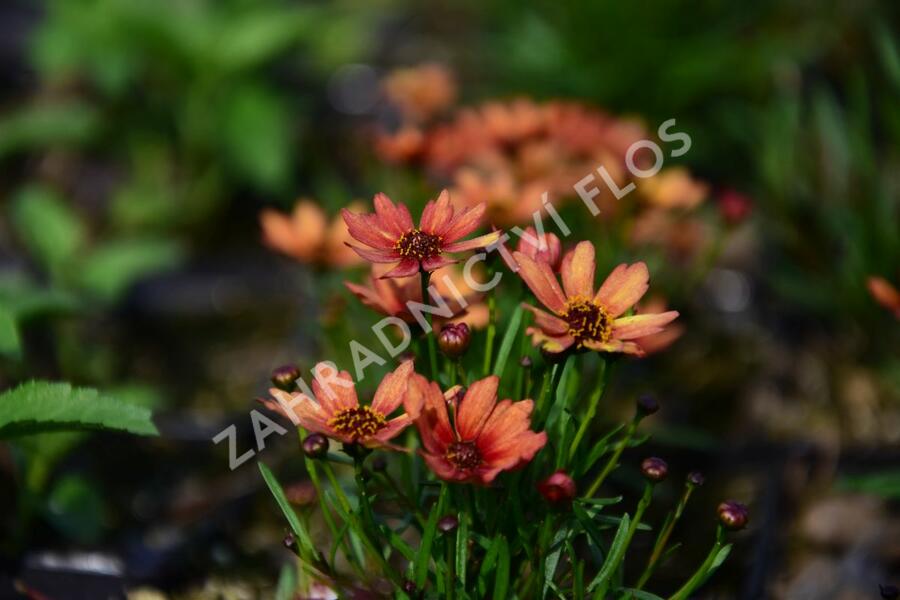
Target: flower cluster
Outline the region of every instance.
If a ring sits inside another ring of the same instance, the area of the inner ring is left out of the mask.
[[[635,435],[640,422],[660,410],[655,396],[640,396],[632,423],[607,435],[603,444],[587,444],[588,433],[606,386],[607,362],[614,354],[639,357],[666,344],[660,337],[680,334],[670,325],[680,315],[652,299],[639,306],[650,285],[646,263],[619,264],[596,286],[597,257],[594,244],[583,240],[567,251],[556,234],[527,228],[513,251],[500,253],[523,285],[514,286],[523,295],[530,291],[543,309],[519,297],[505,304],[515,315],[499,328],[496,289],[464,285],[473,258],[482,262],[490,251],[503,249],[500,230],[470,238],[484,223],[485,204],[456,209],[447,190],[425,205],[417,226],[408,207],[379,193],[374,199],[374,213],[342,210],[350,238],[345,245],[371,265],[367,286],[345,281],[346,288],[372,310],[393,320],[393,325],[425,324],[415,355],[403,354],[395,368],[383,376],[370,398],[361,400],[356,388],[365,372],[356,364],[357,380],[328,362],[317,363],[309,388],[295,366],[280,367],[271,374],[274,386],[262,404],[293,422],[304,434],[302,449],[323,516],[334,537],[330,562],[294,518],[292,536],[285,542],[309,568],[316,583],[338,590],[357,586],[343,583],[333,553],[343,546],[348,563],[374,590],[385,584],[411,598],[427,588],[470,593],[492,576],[494,597],[522,597],[535,597],[543,585],[582,587],[593,597],[617,597],[627,590],[610,576],[620,568],[625,553],[598,547],[594,556],[608,556],[591,582],[576,581],[577,561],[573,555],[569,573],[548,558],[556,538],[568,540],[583,534],[592,546],[601,543],[591,522],[604,505],[619,502],[621,498],[594,498],[627,449],[641,442]],[[627,548],[651,501],[654,488],[667,480],[672,470],[662,458],[647,457],[639,466],[647,484],[635,511],[618,519],[617,543]],[[702,475],[688,474],[680,502],[663,527],[634,589],[639,590],[653,574],[693,489],[702,483]],[[718,507],[719,531],[710,557],[720,556],[725,532],[739,530],[748,522],[746,506],[731,501]],[[331,465],[353,464],[356,484],[356,507],[346,496]],[[584,406],[572,388],[586,364],[598,379]],[[685,598],[719,566],[710,558],[674,597]],[[407,512],[405,525],[396,526],[375,500],[390,498]],[[439,321],[417,311],[431,300],[448,308]],[[405,480],[397,482],[386,456],[403,456]],[[454,265],[460,252],[486,250],[468,259],[461,275]],[[414,550],[403,531],[410,526],[418,530],[421,546]],[[338,518],[360,544],[356,552],[338,527]],[[528,337],[546,359],[539,364],[526,342]],[[377,561],[380,577],[372,577],[366,554]],[[323,493],[319,469],[326,474],[331,488]],[[498,261],[485,268],[502,279]],[[437,547],[436,535],[446,539],[447,553]],[[493,341],[499,329],[504,335],[496,353]],[[340,444],[346,456],[330,451],[332,442]],[[397,570],[401,555],[407,561],[404,574]],[[468,575],[478,563],[484,575]],[[525,563],[512,570],[512,559]],[[509,360],[515,347],[520,356]]]

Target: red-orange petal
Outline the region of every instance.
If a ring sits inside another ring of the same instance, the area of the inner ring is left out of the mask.
[[[549,265],[543,262],[538,262],[519,252],[514,252],[513,255],[520,268],[519,274],[531,290],[535,297],[552,311],[557,314],[563,311],[565,306],[565,297]]]
[[[554,336],[558,336],[566,334],[568,330],[568,324],[561,319],[527,303],[522,303],[523,308],[532,312],[535,318],[535,325],[543,332]]]
[[[355,239],[365,244],[374,248],[389,249],[393,248],[397,238],[383,228],[381,221],[376,215],[357,214],[345,208],[341,210],[341,214],[351,236]]]
[[[410,359],[402,363],[393,372],[389,373],[383,378],[376,391],[372,402],[371,409],[380,413],[386,416],[391,414],[402,404],[407,391],[409,379],[413,371],[413,363]]]
[[[618,265],[602,284],[594,299],[605,307],[610,317],[614,318],[620,315],[636,304],[649,288],[649,272],[645,263],[639,262],[629,266],[622,264]]]
[[[635,339],[661,331],[663,327],[679,316],[678,311],[668,311],[663,313],[647,314],[642,314],[616,319],[613,323],[613,335],[615,339],[626,340]]]
[[[595,262],[595,252],[593,244],[588,241],[582,241],[572,250],[564,256],[561,268],[561,273],[564,290],[567,296],[581,296],[585,298],[592,298],[594,290]]]
[[[477,229],[483,217],[486,210],[486,203],[481,203],[475,206],[465,209],[455,216],[451,222],[447,223],[441,234],[446,244],[450,243],[462,238],[469,234]]]
[[[451,253],[462,252],[474,249],[485,248],[498,241],[502,233],[498,230],[472,239],[462,241],[449,244],[443,247],[443,251]]]
[[[473,383],[468,389],[457,411],[456,430],[461,440],[475,440],[478,436],[483,425],[487,422],[496,403],[496,396],[500,378],[492,375]]]
[[[408,277],[417,274],[420,268],[420,264],[417,260],[409,258],[404,259],[393,269],[381,276],[382,279],[387,278],[395,278]]]
[[[424,232],[431,234],[440,235],[447,227],[453,216],[453,209],[450,202],[449,192],[445,189],[440,194],[437,200],[429,201],[424,208],[420,222],[420,229]]]

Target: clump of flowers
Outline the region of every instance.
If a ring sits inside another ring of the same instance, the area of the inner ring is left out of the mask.
[[[634,453],[642,441],[641,422],[659,412],[660,404],[652,394],[637,398],[632,420],[611,429],[598,415],[614,360],[638,360],[679,315],[678,311],[635,309],[649,288],[650,272],[644,261],[618,265],[595,287],[597,259],[594,244],[582,240],[566,252],[558,236],[527,229],[533,248],[520,243],[504,262],[489,255],[503,253],[502,232],[485,221],[485,204],[456,209],[447,191],[425,205],[417,226],[407,205],[377,194],[374,214],[343,210],[354,252],[373,264],[367,287],[348,281],[345,287],[371,310],[372,321],[399,327],[401,340],[378,336],[385,348],[377,351],[356,340],[349,342],[355,375],[326,362],[317,363],[309,386],[294,365],[277,369],[264,405],[298,427],[303,459],[319,508],[297,513],[267,466],[260,467],[292,530],[285,545],[298,556],[301,593],[317,586],[348,597],[363,589],[376,595],[404,598],[656,597],[643,591],[667,557],[685,507],[704,477],[696,472],[684,475],[682,492],[664,520],[647,532],[645,517],[659,486],[670,486],[681,466]],[[731,550],[725,535],[746,527],[749,513],[745,505],[729,500],[710,512],[720,521],[709,555],[671,597],[684,600],[709,579]],[[511,121],[503,110],[486,110],[482,117],[491,135],[513,141],[542,127],[541,112],[522,104]],[[644,476],[641,496],[624,498],[613,475],[625,467]],[[650,548],[640,572],[625,572],[624,561],[638,537]],[[483,331],[467,321],[471,304],[487,308]],[[464,293],[447,277],[442,290],[437,289],[442,275],[461,276],[475,295]],[[583,132],[562,127],[572,143],[590,145]],[[474,279],[476,262],[484,267]],[[528,294],[547,309],[537,308]]]

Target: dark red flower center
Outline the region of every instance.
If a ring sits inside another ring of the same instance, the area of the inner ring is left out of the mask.
[[[395,247],[402,258],[413,258],[417,260],[424,260],[440,254],[441,253],[442,237],[424,232],[418,229],[412,229],[402,235],[396,243]]]
[[[328,422],[328,426],[338,434],[349,437],[354,440],[359,440],[369,438],[387,425],[387,419],[380,413],[373,410],[367,405],[342,410],[334,415]]]
[[[582,345],[586,341],[597,341],[603,343],[610,339],[612,332],[612,320],[604,307],[589,299],[580,296],[576,296],[569,299],[564,310],[559,316],[568,323],[568,332],[575,340],[578,345]]]
[[[475,442],[468,442],[456,441],[449,445],[446,455],[447,460],[456,467],[462,470],[469,470],[474,469],[481,464],[482,458]]]

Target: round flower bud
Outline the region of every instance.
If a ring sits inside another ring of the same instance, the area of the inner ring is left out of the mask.
[[[442,352],[447,356],[454,359],[463,355],[469,346],[471,339],[470,329],[466,323],[460,323],[456,324],[450,323],[443,327],[438,337],[438,345]]]
[[[455,530],[458,526],[459,522],[456,516],[452,515],[446,515],[439,520],[437,524],[438,530],[443,533],[449,533]]]
[[[409,595],[415,595],[418,591],[414,582],[410,580],[405,580],[402,585],[402,589],[405,593]]]
[[[519,362],[520,366],[524,367],[525,368],[530,368],[533,364],[533,362],[531,358],[527,356],[523,356],[520,360]]]
[[[324,435],[317,433],[310,433],[303,441],[302,446],[304,453],[308,458],[315,459],[321,458],[327,453],[329,446],[328,440]]]
[[[720,503],[717,509],[718,520],[724,528],[734,531],[741,530],[747,525],[749,518],[749,512],[745,504],[735,501],[730,500]]]
[[[276,387],[285,391],[293,391],[296,385],[296,381],[302,376],[299,368],[293,365],[283,365],[273,370],[271,374],[271,381]]]
[[[637,406],[637,411],[640,416],[643,417],[651,415],[655,413],[659,410],[659,404],[655,396],[651,394],[643,394],[638,397],[636,404]]]
[[[697,471],[693,471],[688,474],[687,478],[687,482],[691,485],[698,487],[703,485],[705,481],[705,477],[701,472]]]
[[[663,459],[656,457],[648,457],[641,463],[641,470],[644,477],[649,481],[653,483],[657,483],[662,481],[666,478],[668,471],[668,465]]]
[[[576,486],[574,481],[570,475],[563,470],[559,470],[537,484],[537,488],[540,494],[549,502],[553,504],[558,504],[569,503],[576,497]]]

